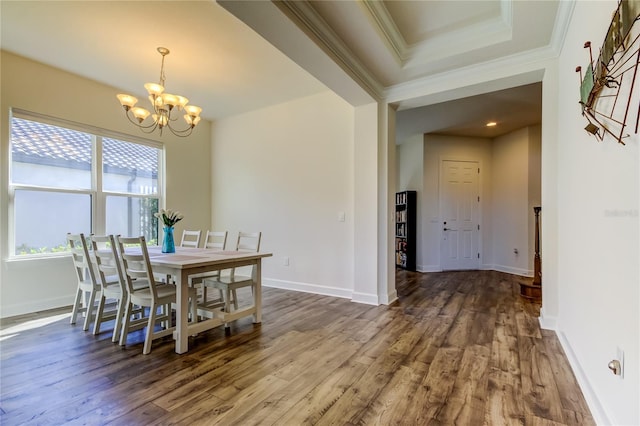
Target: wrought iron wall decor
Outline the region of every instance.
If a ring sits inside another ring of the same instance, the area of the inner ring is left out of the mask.
[[[582,114],[588,121],[585,130],[601,141],[608,134],[624,145],[623,139],[630,136],[629,130],[637,134],[640,118],[640,104],[631,105],[633,92],[640,87],[638,68],[640,59],[640,0],[621,0],[613,14],[612,20],[598,55],[594,60],[591,41],[585,42],[584,47],[589,49],[590,61],[583,76],[581,65],[575,71],[580,73],[580,102],[582,109]],[[632,121],[635,117],[635,127]]]

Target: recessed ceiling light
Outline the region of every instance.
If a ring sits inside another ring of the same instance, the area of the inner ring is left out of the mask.
[[[487,122],[486,125],[488,127],[492,127],[497,125],[497,122],[493,122],[494,121],[490,122]]]

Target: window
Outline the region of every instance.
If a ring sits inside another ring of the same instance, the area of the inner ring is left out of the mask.
[[[9,194],[12,208],[13,254],[17,256],[62,251],[66,250],[66,233],[119,234],[125,236],[143,235],[152,245],[158,241],[158,221],[154,215],[160,206],[159,173],[163,150],[157,144],[133,142],[106,136],[96,129],[83,130],[79,125],[69,125],[40,117],[33,119],[29,114],[14,113],[11,118],[10,177]]]

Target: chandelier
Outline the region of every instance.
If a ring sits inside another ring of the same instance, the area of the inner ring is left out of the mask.
[[[162,47],[157,47],[158,51],[162,57],[159,84],[147,82],[144,86],[148,93],[152,112],[144,108],[135,106],[139,99],[127,94],[118,94],[117,97],[124,109],[128,119],[146,133],[151,133],[158,129],[161,135],[166,127],[176,136],[185,137],[191,134],[194,128],[200,121],[201,108],[193,105],[187,105],[188,99],[182,96],[166,93],[164,86],[165,82],[164,65],[165,56],[170,53],[169,49]],[[180,129],[176,126],[180,113],[183,109],[187,113],[182,116],[186,123],[186,127]],[[151,115],[151,120],[146,119]]]

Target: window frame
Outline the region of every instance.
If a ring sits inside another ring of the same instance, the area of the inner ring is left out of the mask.
[[[159,208],[163,208],[165,200],[165,147],[163,143],[103,129],[16,108],[10,108],[8,121],[9,127],[8,174],[8,200],[7,204],[8,222],[8,260],[17,260],[66,256],[68,252],[27,254],[17,254],[15,244],[15,196],[16,190],[22,190],[78,194],[89,195],[91,200],[91,233],[98,235],[104,234],[106,229],[106,201],[108,196],[119,196],[146,199],[157,199]],[[22,119],[90,134],[92,147],[91,174],[91,189],[60,188],[29,184],[17,184],[12,182],[12,170],[13,164],[12,147],[13,143],[12,134],[13,118]],[[158,149],[157,194],[138,194],[115,191],[102,191],[103,173],[103,146],[102,142],[103,138],[108,138]]]

